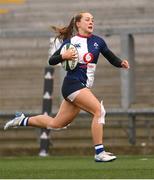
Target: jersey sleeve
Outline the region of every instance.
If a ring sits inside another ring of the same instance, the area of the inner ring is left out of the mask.
[[[62,60],[62,55],[60,53],[62,48],[65,44],[69,42],[69,40],[65,40],[67,41],[64,41],[58,50],[51,56],[50,56],[48,61],[49,63],[49,65],[56,65],[62,62],[63,58]]]
[[[50,57],[48,61],[49,63],[49,65],[56,65],[62,62],[62,55],[60,53],[60,49],[58,50]]]
[[[106,43],[103,39],[100,39],[100,51],[103,56],[114,66],[117,67],[122,67],[121,64],[122,60],[113,53],[108,47]]]

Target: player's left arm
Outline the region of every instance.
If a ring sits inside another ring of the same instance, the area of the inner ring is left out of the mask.
[[[101,38],[100,39],[100,51],[105,58],[113,65],[116,67],[128,69],[129,68],[129,64],[127,60],[126,59],[122,60],[113,53],[108,47],[105,41]]]
[[[129,69],[130,66],[129,65],[128,61],[124,59],[125,60],[122,60],[121,64],[122,68]]]
[[[127,60],[123,59],[125,60],[122,60],[114,54],[111,50],[108,49],[104,52],[103,53],[104,57],[113,65],[117,67],[128,69],[129,68],[129,64]]]

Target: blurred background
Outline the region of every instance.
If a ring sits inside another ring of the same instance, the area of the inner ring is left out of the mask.
[[[133,90],[130,95],[130,100],[133,95],[133,101],[129,102],[125,102],[129,105],[124,107],[122,99],[125,92],[128,88],[121,89],[121,83],[130,79],[128,78],[129,74],[125,74],[108,63],[103,56],[100,56],[99,62],[96,73],[96,79],[92,90],[99,100],[103,99],[105,107],[109,112],[106,118],[107,122],[105,126],[104,144],[117,153],[133,153],[150,154],[154,153],[154,117],[153,113],[154,107],[154,14],[154,1],[148,0],[140,0],[136,1],[132,0],[89,0],[87,1],[79,0],[0,0],[0,122],[1,126],[0,133],[0,155],[9,155],[24,154],[37,155],[39,151],[40,137],[40,133],[38,129],[32,128],[26,128],[12,129],[6,132],[3,131],[3,124],[8,118],[13,117],[14,112],[18,111],[22,111],[28,114],[38,114],[42,113],[42,109],[44,76],[44,70],[47,65],[49,44],[49,39],[54,35],[50,30],[50,25],[56,25],[60,26],[67,25],[75,14],[84,11],[88,11],[94,15],[96,32],[95,33],[103,37],[113,52],[122,58],[129,58],[123,56],[128,55],[132,57],[129,53],[133,53],[133,76],[129,87],[133,86]],[[50,132],[49,137],[50,143],[49,154],[68,154],[72,153],[81,154],[92,153],[92,143],[90,130],[91,116],[87,114],[81,114],[72,124],[67,130],[63,130],[59,132]],[[58,111],[61,101],[60,87],[63,74],[60,66],[55,67],[54,78],[54,88],[52,98],[52,113],[54,114]],[[123,52],[123,46],[132,47],[126,44],[129,36],[133,37],[133,51],[129,51]],[[132,114],[127,113],[120,114],[124,109],[126,113],[131,107]]]

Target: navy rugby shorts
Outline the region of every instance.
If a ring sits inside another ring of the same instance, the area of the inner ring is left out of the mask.
[[[65,77],[63,82],[62,89],[62,94],[65,100],[71,101],[71,103],[79,92],[79,90],[86,87],[83,83],[76,79],[71,78],[67,77]]]

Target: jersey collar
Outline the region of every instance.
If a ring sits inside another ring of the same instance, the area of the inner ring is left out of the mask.
[[[77,36],[81,37],[82,38],[88,38],[92,36],[92,34],[86,35],[82,35],[78,33]]]

